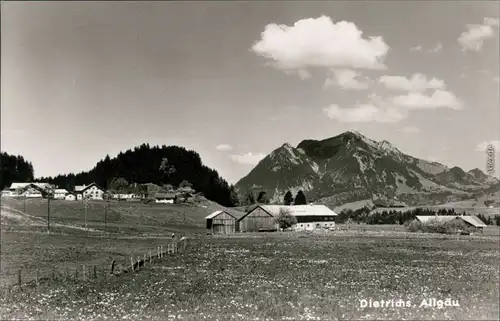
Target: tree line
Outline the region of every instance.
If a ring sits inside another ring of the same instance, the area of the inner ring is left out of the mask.
[[[237,206],[237,197],[233,186],[228,184],[215,170],[203,165],[199,154],[194,151],[177,146],[151,146],[147,144],[143,144],[132,149],[119,153],[116,157],[112,158],[108,155],[97,163],[90,171],[85,171],[75,174],[66,174],[53,177],[39,177],[36,181],[44,181],[72,191],[76,185],[82,185],[94,182],[105,189],[109,187],[113,179],[121,178],[128,183],[139,184],[152,183],[161,186],[168,184],[178,187],[182,181],[188,181],[197,192],[201,192],[208,199],[225,206]]]
[[[13,182],[26,182],[33,181],[34,177],[34,172],[33,165],[28,161],[23,158],[23,156],[17,155],[11,155],[2,151],[0,161],[1,165],[0,180],[0,189],[2,190],[7,187],[10,187]]]
[[[249,191],[242,202],[242,204],[248,206],[256,204],[269,204],[270,202],[268,195],[265,191],[260,191],[255,197],[254,191]],[[292,192],[289,190],[285,193],[283,201],[283,205],[306,205],[307,203],[306,197],[303,191],[301,190],[298,191],[295,197],[293,196]]]
[[[410,211],[398,211],[394,210],[388,211],[383,211],[371,213],[371,209],[367,207],[363,207],[356,210],[346,209],[340,212],[336,219],[336,222],[341,224],[349,221],[357,223],[374,224],[378,225],[387,224],[394,224],[403,225],[416,219],[416,216],[424,216],[435,215],[450,216],[469,215],[465,213],[458,213],[453,209],[443,209],[435,210],[418,208]],[[496,215],[492,218],[481,214],[475,215],[487,225],[496,225],[500,226],[500,215]]]

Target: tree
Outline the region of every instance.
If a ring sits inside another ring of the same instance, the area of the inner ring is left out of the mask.
[[[251,205],[255,204],[255,199],[252,191],[248,192],[248,193],[246,197],[246,205]]]
[[[109,189],[115,192],[120,193],[127,193],[129,189],[129,185],[128,181],[124,178],[123,177],[119,177],[117,178],[113,178],[110,183],[109,185]]]
[[[307,201],[305,195],[301,189],[297,194],[294,201],[294,205],[306,205],[307,203]]]
[[[290,190],[289,191],[288,190],[284,196],[284,205],[291,205],[294,199],[293,200],[293,196]]]
[[[265,191],[261,191],[258,196],[257,199],[257,203],[265,204],[269,204],[269,198],[268,198],[266,193]]]
[[[163,156],[161,164],[159,168],[160,173],[162,173],[165,180],[170,180],[172,175],[173,174],[175,173],[175,167],[168,162],[168,158],[164,157]]]
[[[179,185],[179,188],[192,188],[192,184],[188,181],[187,180],[183,180]]]
[[[297,221],[296,217],[292,215],[290,211],[287,209],[281,208],[279,212],[279,214],[276,220],[276,221],[281,229],[286,229],[292,227],[295,223],[296,225]]]
[[[234,186],[232,185],[230,185],[230,198],[231,202],[234,206],[238,206],[240,202],[239,203],[239,198]]]

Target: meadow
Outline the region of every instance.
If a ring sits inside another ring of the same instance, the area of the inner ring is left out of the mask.
[[[2,293],[0,301],[0,318],[99,320],[103,319],[204,320],[305,320],[371,319],[497,320],[499,316],[498,306],[499,258],[498,238],[431,239],[424,237],[375,232],[358,235],[339,232],[322,235],[288,233],[254,234],[227,237],[202,237],[191,239],[186,253],[174,255],[160,262],[145,266],[141,271],[103,280],[85,283],[68,280],[59,284],[49,283],[34,287],[13,288],[8,292]],[[362,308],[359,300],[411,300],[409,307]],[[458,300],[458,306],[440,308],[421,305],[423,299]]]

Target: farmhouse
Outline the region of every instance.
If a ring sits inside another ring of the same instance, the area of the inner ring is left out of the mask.
[[[206,217],[206,228],[213,234],[230,234],[236,232],[237,217],[227,211],[223,210],[221,211],[216,211]]]
[[[335,228],[335,217],[337,214],[324,205],[293,205],[289,206],[281,205],[261,205],[259,204],[251,209],[242,217],[238,221],[237,227],[238,226],[240,232],[265,231],[277,230],[278,226],[276,220],[282,210],[288,211],[291,215],[295,216],[298,223],[292,226],[292,230],[314,230],[320,228]]]
[[[176,196],[175,193],[171,192],[157,192],[154,197],[155,201],[155,203],[168,203],[173,204]]]
[[[78,200],[80,200],[84,198],[96,200],[101,200],[103,199],[103,195],[106,191],[101,187],[96,184],[96,183],[92,183],[89,185],[77,186],[76,185],[74,191],[76,194]]]
[[[46,191],[53,187],[48,183],[33,183],[30,182],[26,183],[12,183],[10,187],[2,192],[2,196],[14,197],[23,196],[27,198],[40,198],[46,196]]]
[[[428,223],[436,221],[445,225],[453,226],[456,229],[455,233],[461,230],[467,229],[482,233],[484,227],[487,227],[487,225],[475,216],[467,216],[463,215],[455,216],[450,215],[446,216],[440,215],[430,215],[428,216],[416,216],[417,220],[423,223]]]
[[[65,199],[66,195],[69,192],[65,189],[55,189],[54,192],[54,199]]]
[[[72,192],[68,192],[65,196],[65,198],[63,199],[70,201],[75,201],[77,198],[76,194]]]

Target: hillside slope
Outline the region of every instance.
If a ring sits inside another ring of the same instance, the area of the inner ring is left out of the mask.
[[[467,173],[458,167],[449,168],[442,164],[419,159],[403,153],[387,141],[377,142],[357,132],[346,132],[337,136],[322,140],[304,140],[295,148],[288,144],[284,144],[265,157],[249,174],[241,179],[235,186],[241,196],[251,191],[265,191],[273,202],[277,203],[281,202],[286,191],[291,190],[294,194],[299,190],[303,190],[309,200],[313,200],[334,207],[346,203],[369,199],[376,195],[389,199],[397,198],[410,205],[425,204],[435,204],[462,200],[498,184],[498,180],[475,169]]]

